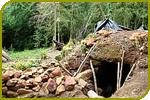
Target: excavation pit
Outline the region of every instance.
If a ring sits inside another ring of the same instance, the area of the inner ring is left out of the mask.
[[[97,69],[96,74],[97,84],[98,88],[101,88],[102,89],[102,93],[98,95],[100,95],[104,97],[109,97],[116,91],[117,85],[117,62],[112,62],[102,61],[100,66],[96,66],[98,67],[98,71]],[[123,64],[122,75],[121,82],[121,86],[122,86],[130,70],[130,64]]]

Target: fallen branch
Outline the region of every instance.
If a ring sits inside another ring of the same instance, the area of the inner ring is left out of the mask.
[[[126,81],[127,81],[131,73],[135,67],[136,65],[136,63],[134,63],[131,68],[130,71],[127,76],[125,80]]]
[[[58,60],[58,62],[61,68],[71,76],[73,76],[72,73],[71,73],[63,66],[62,65]]]
[[[91,48],[86,56],[80,65],[77,71],[73,76],[75,77],[78,73],[80,73],[82,69],[85,62],[90,55],[92,53],[96,46],[96,43],[94,43],[94,44]]]
[[[98,94],[97,82],[95,73],[94,68],[92,62],[92,60],[90,60],[90,66],[92,70],[94,82],[95,90],[96,93]]]

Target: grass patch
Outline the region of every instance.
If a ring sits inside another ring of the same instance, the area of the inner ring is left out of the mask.
[[[20,52],[14,51],[8,51],[9,57],[10,55],[11,60],[10,62],[4,63],[2,65],[3,70],[7,69],[8,67],[12,67],[16,69],[23,70],[27,69],[25,68],[35,67],[39,66],[41,62],[41,60],[46,58],[49,48],[40,48],[36,49],[30,50],[25,50]]]
[[[20,52],[14,51],[10,51],[8,52],[10,57],[11,57],[11,60],[15,61],[16,60],[20,60],[33,59],[40,59],[47,54],[49,48],[39,48],[37,49],[29,50],[25,50]]]

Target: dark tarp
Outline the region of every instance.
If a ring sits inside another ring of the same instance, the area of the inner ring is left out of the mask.
[[[109,19],[105,19],[107,20],[97,22],[97,24],[95,26],[94,32],[98,31],[102,29],[109,30],[121,31],[124,30],[132,30],[124,26],[120,25],[119,25],[115,22]]]
[[[148,32],[148,30],[143,26],[145,25],[142,25],[136,30],[141,31]]]

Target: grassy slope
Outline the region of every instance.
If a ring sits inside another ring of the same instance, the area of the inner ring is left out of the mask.
[[[17,69],[23,70],[29,67],[34,67],[38,66],[39,62],[38,61],[40,60],[37,60],[42,58],[40,57],[47,55],[49,48],[37,48],[39,49],[29,50],[25,50],[20,52],[8,51],[9,56],[11,57],[11,61],[6,63],[3,63],[3,65],[2,63],[3,69],[10,67],[8,66],[12,66]]]
[[[47,53],[49,48],[37,48],[39,49],[30,50],[26,50],[19,52],[9,51],[9,54],[11,58],[11,60],[20,60],[33,59],[40,59],[42,54]]]

